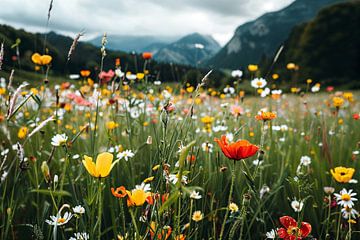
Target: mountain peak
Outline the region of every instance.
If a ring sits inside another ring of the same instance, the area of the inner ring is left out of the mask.
[[[190,34],[183,37],[177,41],[170,44],[162,48],[156,53],[154,57],[158,60],[164,62],[171,62],[184,64],[189,65],[196,65],[203,62],[214,55],[220,48],[219,44],[212,36],[208,35],[203,35],[199,33],[195,32]]]
[[[296,0],[288,6],[278,11],[267,13],[254,20],[241,25],[237,28],[233,37],[213,58],[208,61],[208,65],[215,65],[216,67],[229,68],[237,68],[252,63],[258,63],[263,55],[269,56],[273,55],[277,48],[285,41],[293,27],[299,24],[307,21],[315,16],[320,9],[328,5],[342,1],[340,0]]]

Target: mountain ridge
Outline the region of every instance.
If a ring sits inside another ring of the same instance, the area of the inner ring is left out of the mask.
[[[234,35],[228,43],[213,57],[206,62],[205,65],[222,68],[238,68],[238,67],[253,63],[258,63],[264,55],[268,56],[273,55],[277,48],[286,40],[290,33],[292,28],[299,24],[307,21],[314,17],[319,10],[324,7],[342,1],[340,0],[319,0],[315,1],[311,0],[296,0],[288,6],[278,11],[266,13],[252,21],[242,24],[236,28]]]

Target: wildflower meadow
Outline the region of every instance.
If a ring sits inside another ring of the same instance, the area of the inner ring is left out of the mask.
[[[56,65],[51,52],[39,50],[26,56],[37,72],[24,82],[16,79],[17,69],[1,78],[0,87],[0,214],[0,239],[173,239],[177,240],[194,239],[290,239],[360,239],[359,210],[360,113],[359,92],[321,84],[311,78],[303,79],[296,77],[302,66],[290,62],[280,67],[291,76],[286,85],[278,83],[279,74],[271,67],[264,69],[259,63],[229,72],[231,81],[223,87],[214,87],[214,82],[219,81],[210,68],[195,82],[165,82],[150,77],[153,73],[153,55],[149,52],[141,53],[142,66],[136,71],[126,71],[121,58],[108,59],[107,46],[108,36],[104,34],[98,52],[98,69],[90,69],[85,66],[76,73],[78,79],[52,77],[52,68]],[[77,48],[75,39],[68,49],[69,66]],[[111,60],[111,69],[105,69],[103,63]],[[281,54],[281,47],[273,61]]]

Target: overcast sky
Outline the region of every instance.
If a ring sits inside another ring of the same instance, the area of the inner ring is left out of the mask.
[[[48,30],[53,30],[74,37],[76,33],[84,29],[87,40],[106,31],[111,38],[111,34],[128,35],[173,35],[180,36],[195,32],[210,34],[223,46],[232,36],[237,26],[247,21],[255,19],[266,12],[279,10],[295,0],[101,0],[54,0]],[[31,31],[44,32],[50,0],[1,0],[0,13],[0,22]]]

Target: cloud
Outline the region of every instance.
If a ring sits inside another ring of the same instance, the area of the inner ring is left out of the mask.
[[[247,21],[252,20],[266,12],[280,9],[294,1],[292,0],[269,0],[265,3],[261,0],[184,0],[180,1],[166,0],[106,0],[101,1],[87,0],[54,0],[48,31],[53,30],[70,35],[85,29],[88,37],[102,34],[104,31],[110,34],[129,35],[175,35],[179,36],[195,32],[211,34],[223,45],[231,37],[237,26]],[[0,11],[0,22],[24,28],[33,31],[46,31],[46,21],[50,0],[2,0]]]

